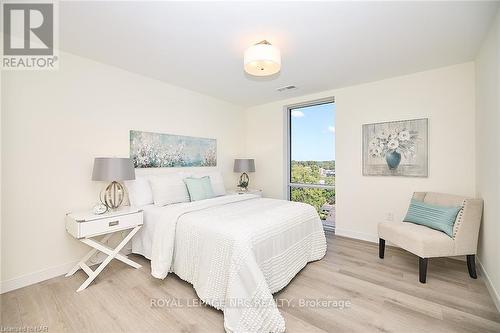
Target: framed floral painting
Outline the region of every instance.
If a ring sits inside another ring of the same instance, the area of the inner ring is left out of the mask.
[[[135,168],[150,168],[173,167],[212,167],[217,165],[217,160],[216,139],[201,138],[168,134],[138,131],[130,130],[130,157],[132,158]]]
[[[370,124],[363,125],[363,175],[368,176],[393,176],[424,177],[428,177],[428,118],[423,119],[417,119]]]

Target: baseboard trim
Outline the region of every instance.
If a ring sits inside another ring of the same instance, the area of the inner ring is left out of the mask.
[[[11,279],[4,281],[0,281],[0,294],[2,294],[14,290],[18,289],[54,278],[65,274],[79,262],[79,260],[35,272]],[[98,253],[89,260],[88,264],[92,266],[101,263],[107,256],[99,251]],[[127,255],[131,253],[131,248],[127,247],[120,253]]]
[[[492,283],[490,278],[488,274],[478,257],[476,256],[477,261],[477,265],[480,271],[480,272],[484,279],[487,288],[489,293],[492,298],[495,305],[498,311],[500,312],[500,293],[497,291]]]
[[[336,227],[338,228],[335,228],[335,234],[339,236],[361,240],[376,243],[378,243],[378,235],[369,234],[340,228]]]
[[[71,262],[61,265],[42,270],[11,279],[4,281],[0,281],[0,294],[1,294],[17,289],[37,283],[56,277],[66,274],[77,262]]]

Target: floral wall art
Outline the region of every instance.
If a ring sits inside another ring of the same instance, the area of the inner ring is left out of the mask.
[[[363,175],[370,176],[395,176],[428,177],[428,119],[416,119],[410,120],[388,122],[363,125]]]
[[[130,130],[130,155],[136,168],[177,167],[191,167],[216,166],[217,162],[216,139],[211,139],[176,135],[156,133],[138,131]]]

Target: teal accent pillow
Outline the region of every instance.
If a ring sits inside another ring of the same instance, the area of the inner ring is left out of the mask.
[[[463,207],[445,207],[428,204],[414,199],[412,199],[406,216],[404,221],[426,226],[430,228],[444,232],[451,237],[453,236],[453,228],[457,215],[462,208]]]
[[[191,201],[197,201],[211,198],[215,197],[209,175],[204,177],[198,178],[190,177],[184,178],[184,182],[187,187]]]

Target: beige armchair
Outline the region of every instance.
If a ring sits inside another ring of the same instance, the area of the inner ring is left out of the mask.
[[[420,225],[408,222],[397,223],[389,222],[383,222],[378,224],[379,246],[379,258],[384,259],[385,242],[386,240],[418,256],[419,258],[419,279],[421,283],[426,283],[426,277],[428,258],[437,257],[466,255],[469,274],[471,278],[477,278],[475,268],[475,255],[477,251],[477,246],[479,230],[482,213],[483,201],[480,199],[475,199],[446,194],[429,192],[415,192],[412,198],[429,204],[444,206],[460,206],[464,207],[458,213],[454,226],[452,238],[443,232],[439,231]]]

